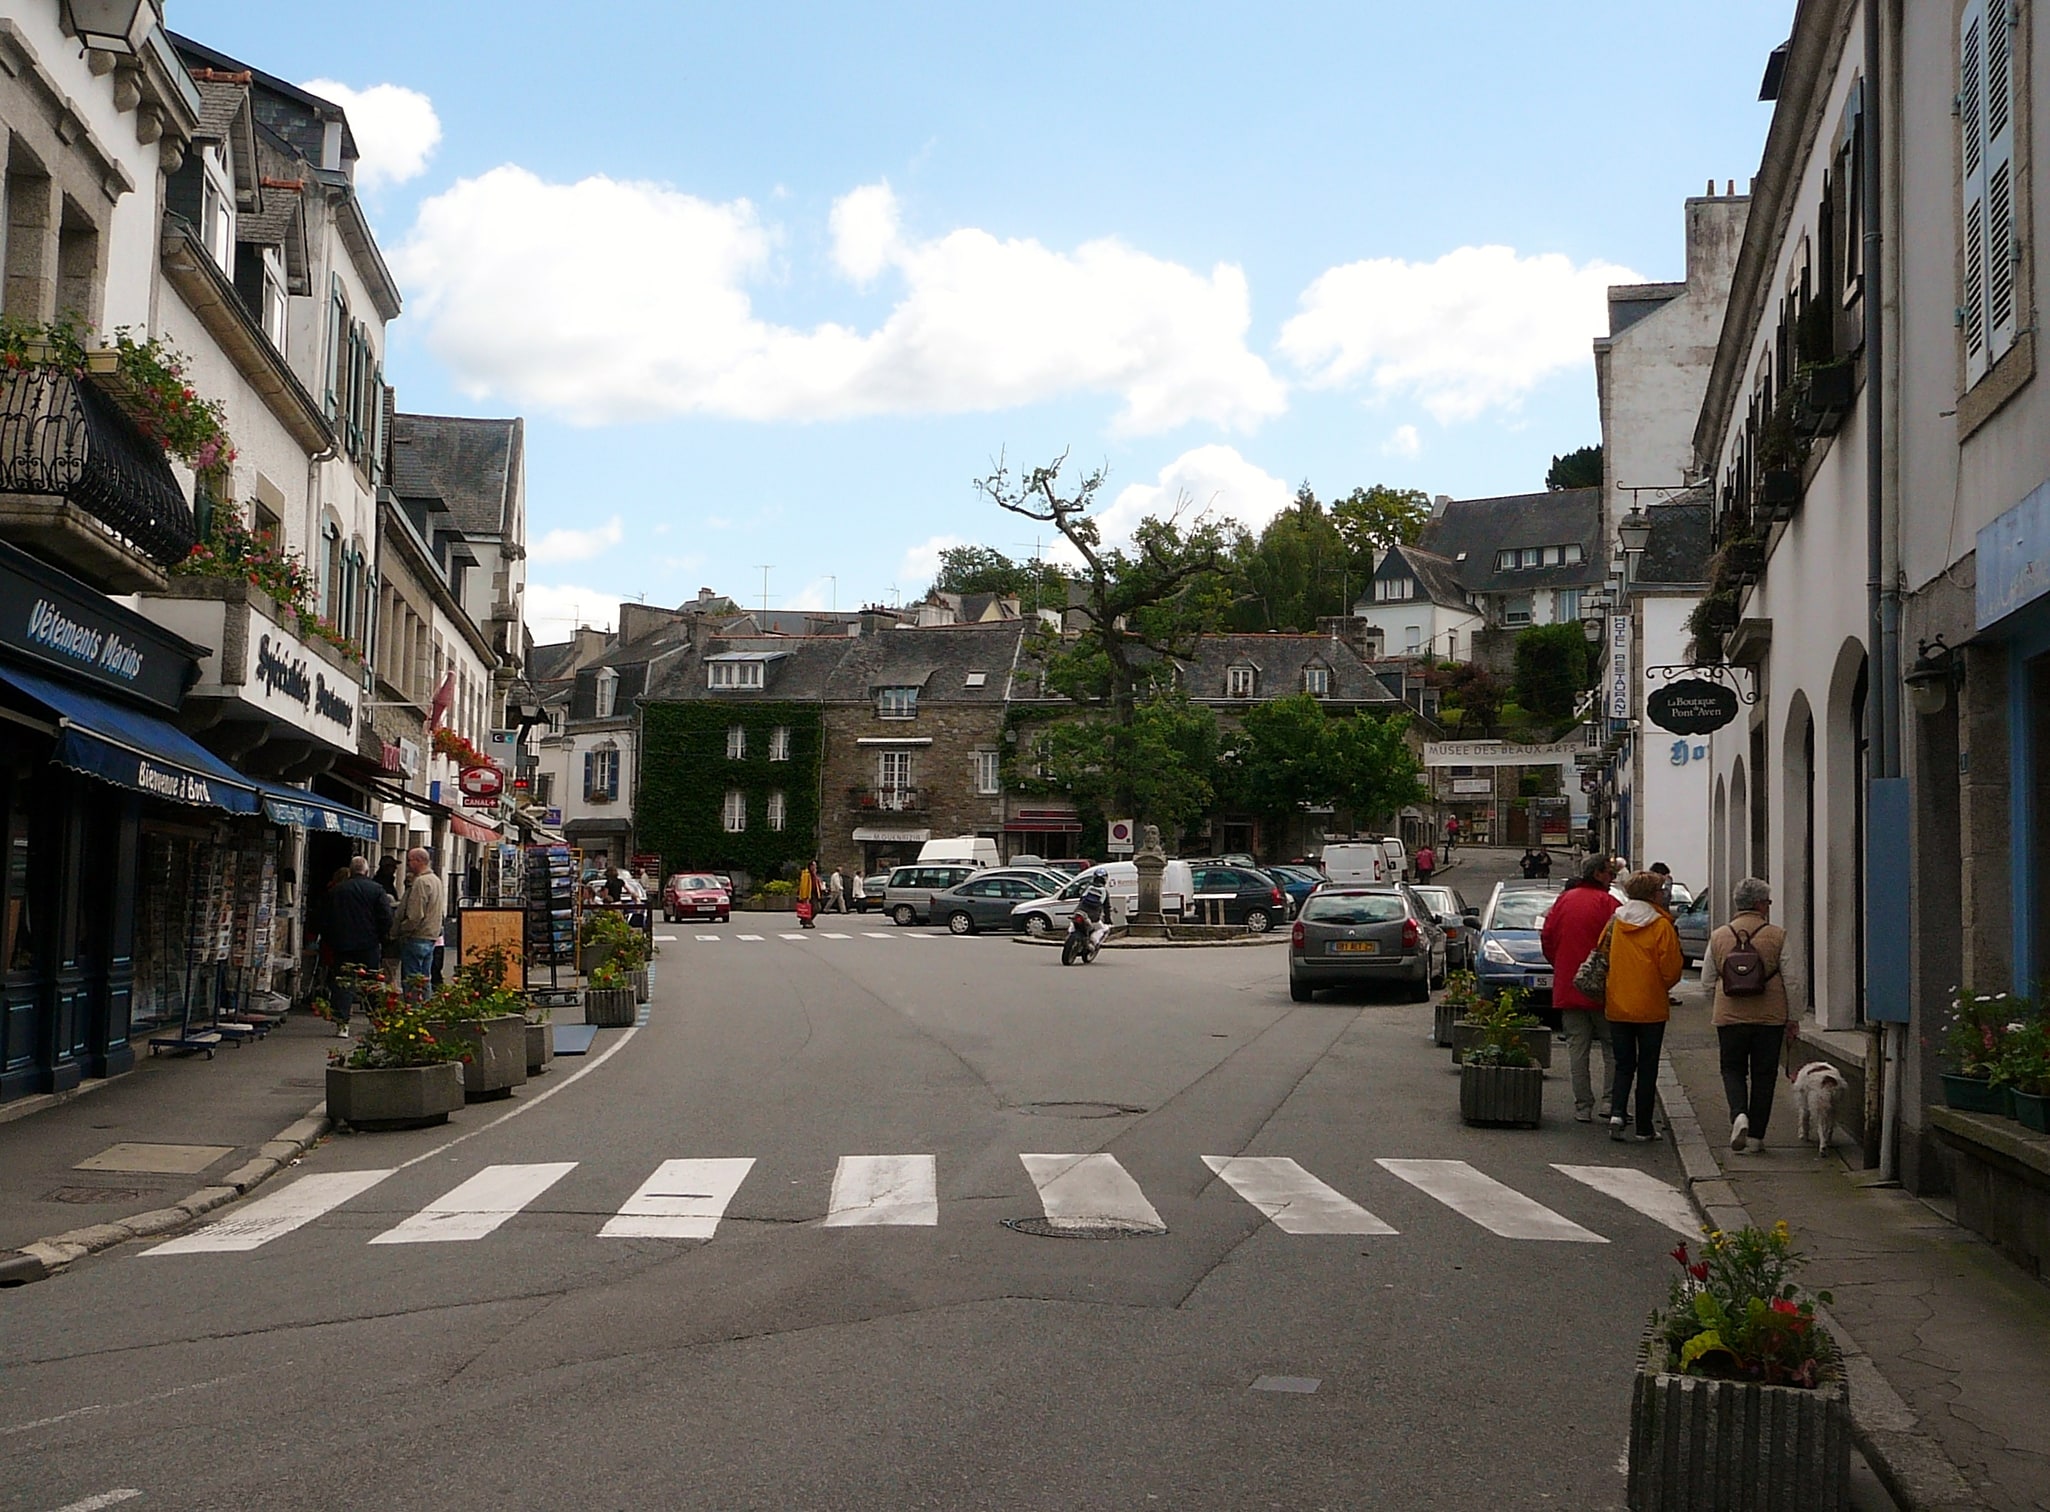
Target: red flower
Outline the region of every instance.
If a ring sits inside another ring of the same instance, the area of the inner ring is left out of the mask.
[[[1689,1273],[1699,1282],[1705,1282],[1709,1273],[1709,1265],[1705,1262],[1697,1262],[1687,1267]]]
[[[1682,1242],[1669,1252],[1671,1256],[1678,1263],[1685,1267],[1690,1261],[1686,1244]]]
[[[1799,1315],[1799,1309],[1797,1305],[1791,1301],[1783,1298],[1773,1298],[1769,1304],[1774,1312],[1786,1315]]]

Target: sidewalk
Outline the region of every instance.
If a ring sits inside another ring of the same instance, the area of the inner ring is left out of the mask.
[[[52,1249],[30,1251],[48,1267],[111,1243],[173,1226],[231,1199],[286,1165],[327,1131],[323,1111],[326,1052],[338,1043],[329,1023],[296,1013],[261,1041],[217,1049],[211,1062],[203,1056],[143,1058],[132,1072],[104,1082],[89,1082],[62,1098],[32,1098],[0,1106],[0,1283],[39,1279],[41,1268],[16,1253],[38,1242],[89,1230]],[[124,1142],[151,1147],[129,1160],[107,1152]],[[117,1169],[137,1164],[173,1168],[152,1170]]]
[[[1796,1143],[1797,1113],[1783,1081],[1762,1155],[1737,1156],[1727,1148],[1728,1116],[1706,995],[1691,978],[1682,985],[1666,1042],[1667,1064],[1685,1098],[1668,1098],[1668,1116],[1697,1199],[1721,1221],[1733,1202],[1759,1225],[1786,1218],[1810,1261],[1804,1283],[1833,1293],[1832,1320],[1878,1372],[1852,1358],[1852,1401],[1862,1447],[1903,1509],[1981,1506],[2003,1512],[2050,1510],[2050,1291],[1930,1205],[1899,1189],[1873,1186],[1848,1135],[1840,1133],[1829,1157]],[[1703,1140],[1689,1140],[1689,1126],[1697,1118]]]

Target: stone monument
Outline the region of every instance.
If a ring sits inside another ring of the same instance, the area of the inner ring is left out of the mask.
[[[1162,850],[1157,826],[1149,823],[1143,827],[1140,847],[1134,857],[1137,879],[1137,898],[1129,923],[1147,933],[1164,931],[1166,921],[1161,910],[1162,878],[1166,862]]]

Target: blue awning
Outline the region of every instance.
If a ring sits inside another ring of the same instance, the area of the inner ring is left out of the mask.
[[[59,717],[59,731],[53,760],[73,770],[162,800],[253,815],[262,807],[254,784],[169,722],[13,667],[0,667],[0,681],[37,701]]]
[[[380,833],[377,823],[366,814],[306,790],[263,780],[252,779],[262,798],[263,812],[275,823],[317,831],[339,833],[353,839],[375,841]]]

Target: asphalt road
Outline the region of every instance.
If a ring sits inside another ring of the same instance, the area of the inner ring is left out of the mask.
[[[440,1131],[334,1137],[298,1168],[156,1254],[151,1243],[110,1250],[41,1285],[0,1294],[0,1502],[10,1508],[674,1507],[735,1508],[1619,1508],[1633,1352],[1647,1312],[1665,1296],[1671,1228],[1557,1166],[1614,1168],[1677,1183],[1669,1147],[1617,1145],[1572,1119],[1561,1064],[1538,1132],[1464,1128],[1448,1056],[1428,1045],[1429,1009],[1373,994],[1290,1003],[1282,947],[1106,952],[1093,967],[1063,969],[1054,950],[854,921],[793,940],[740,921],[666,930],[651,1021]],[[301,1182],[352,1174],[360,1192],[251,1249],[218,1248]],[[1040,1237],[1002,1221],[1152,1210],[1167,1232],[1120,1238]]]

